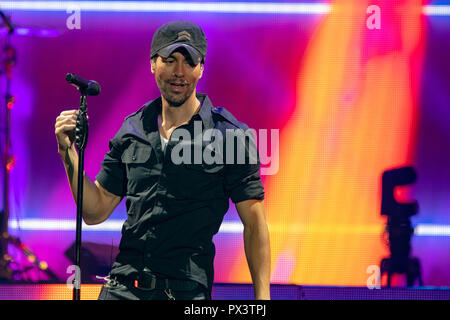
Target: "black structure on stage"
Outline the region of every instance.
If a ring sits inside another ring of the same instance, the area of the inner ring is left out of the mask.
[[[380,276],[387,272],[387,287],[391,287],[391,278],[394,273],[405,274],[407,279],[407,286],[412,287],[417,279],[422,287],[423,285],[419,258],[410,257],[411,245],[410,246],[411,237],[414,232],[414,228],[412,227],[410,217],[414,215],[418,212],[418,204],[416,201],[408,203],[401,203],[396,200],[394,194],[395,187],[413,184],[417,179],[417,173],[413,167],[403,167],[385,171],[382,176],[382,191],[381,214],[387,216],[387,221],[386,232],[388,233],[390,257],[382,259],[380,266]]]
[[[84,151],[87,144],[88,136],[87,105],[87,101],[86,97],[89,95],[98,95],[100,92],[100,87],[96,81],[89,81],[70,73],[66,75],[66,81],[77,87],[81,95],[79,108],[79,112],[77,117],[75,133],[75,141],[78,152],[79,159],[78,164],[77,191],[76,235],[75,246],[75,264],[78,268],[76,269],[75,278],[73,289],[73,300],[80,300],[81,274],[80,276],[81,260],[81,243],[82,221],[84,173]]]
[[[6,42],[4,48],[4,56],[2,73],[6,75],[5,109],[4,132],[5,137],[2,157],[3,171],[4,176],[3,179],[3,209],[1,213],[0,238],[0,279],[12,279],[13,272],[10,267],[11,258],[8,254],[8,245],[9,241],[8,226],[8,222],[10,210],[9,205],[9,172],[13,163],[14,159],[11,154],[10,150],[11,146],[10,131],[10,123],[11,107],[14,102],[14,98],[10,93],[12,78],[12,70],[15,64],[16,58],[16,54],[15,50],[10,44],[10,37],[14,30],[10,20],[1,10],[0,12],[0,16],[4,24],[8,30],[6,37]]]
[[[26,246],[20,239],[9,234],[8,222],[10,215],[9,193],[10,185],[10,173],[15,163],[15,158],[11,151],[11,111],[15,102],[15,97],[11,94],[12,72],[16,63],[16,50],[11,44],[11,37],[15,32],[15,27],[12,23],[10,18],[0,11],[0,18],[3,23],[2,27],[6,27],[7,29],[5,44],[3,51],[3,68],[0,73],[5,75],[6,81],[5,85],[4,132],[4,144],[2,152],[3,178],[3,209],[0,213],[0,280],[5,281],[11,281],[16,273],[22,274],[28,271],[30,267],[19,270],[12,270],[10,266],[14,263],[17,264],[8,253],[8,245],[12,245],[19,249],[24,256],[40,271],[44,272],[52,281],[58,281],[57,277],[50,269],[45,261],[40,261],[28,246]]]

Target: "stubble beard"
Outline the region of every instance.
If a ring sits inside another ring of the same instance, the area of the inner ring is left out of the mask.
[[[184,94],[173,94],[170,90],[169,88],[170,84],[166,82],[161,81],[157,81],[158,86],[160,90],[162,97],[168,102],[169,106],[174,107],[179,107],[185,103],[192,95],[194,92],[196,86],[196,82],[195,84],[190,84],[189,83],[187,92]]]

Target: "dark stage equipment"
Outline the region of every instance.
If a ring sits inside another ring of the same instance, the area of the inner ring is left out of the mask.
[[[14,274],[27,272],[29,268],[16,269],[14,270],[10,267],[14,262],[13,258],[8,254],[8,245],[12,245],[19,249],[36,268],[46,274],[52,282],[58,280],[56,276],[49,268],[45,261],[40,261],[32,251],[20,239],[9,234],[8,222],[10,214],[10,206],[9,202],[10,192],[10,172],[14,167],[16,160],[11,151],[11,111],[15,102],[15,98],[11,93],[11,86],[13,73],[13,69],[16,63],[16,50],[11,44],[11,36],[15,34],[16,26],[12,23],[10,18],[0,11],[0,18],[4,24],[0,27],[6,27],[7,31],[3,53],[3,68],[0,73],[6,77],[5,90],[4,127],[3,131],[4,137],[2,155],[3,175],[3,209],[0,213],[0,280],[8,281],[14,278]]]
[[[414,230],[411,223],[410,217],[414,215],[418,212],[418,203],[415,201],[407,203],[400,203],[395,199],[394,192],[396,187],[409,185],[414,183],[417,179],[417,173],[413,167],[403,167],[385,171],[382,176],[382,189],[381,214],[387,216],[387,220],[386,231],[388,235],[388,243],[390,251],[390,257],[383,258],[380,265],[380,272],[381,276],[387,272],[387,287],[391,287],[391,278],[394,273],[406,275],[408,288],[413,286],[416,280],[423,286],[420,263],[419,259],[410,256],[411,247],[410,243]]]

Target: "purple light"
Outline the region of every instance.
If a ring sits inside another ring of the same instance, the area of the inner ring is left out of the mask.
[[[49,38],[54,37],[58,37],[60,34],[61,33],[57,30],[49,29],[40,29],[35,31],[35,35],[38,37],[45,37]]]
[[[32,30],[28,28],[16,28],[15,30],[15,34],[19,35],[24,36],[30,35],[32,32]]]
[[[44,37],[47,38],[55,37],[57,37],[61,34],[58,30],[48,29],[36,29],[24,27],[16,27],[14,30],[14,35],[19,36]],[[0,35],[5,35],[9,32],[7,28],[0,28]]]

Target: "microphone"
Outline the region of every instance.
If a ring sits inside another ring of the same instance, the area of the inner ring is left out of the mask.
[[[87,80],[69,72],[66,76],[66,81],[78,88],[81,92],[87,95],[94,96],[98,95],[100,92],[100,86],[96,81],[92,80]]]

